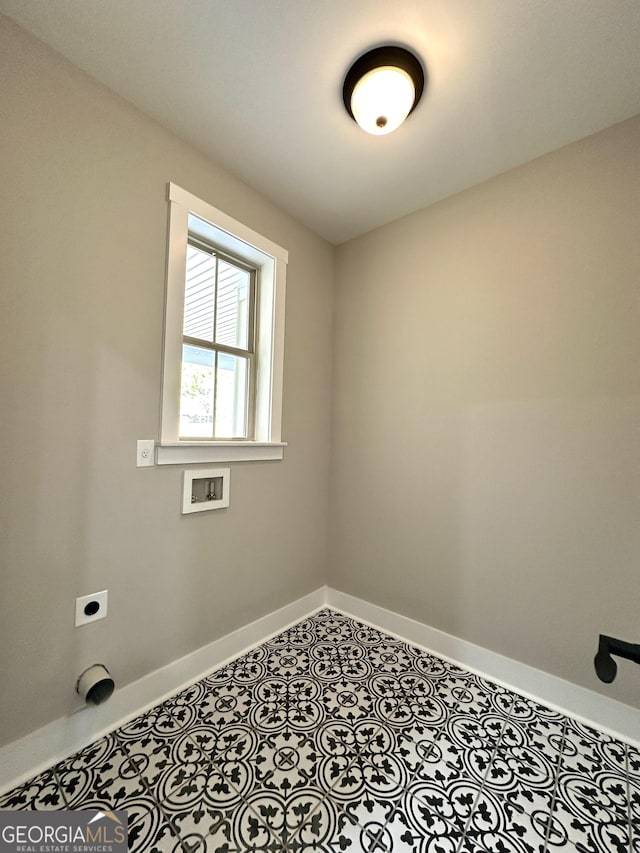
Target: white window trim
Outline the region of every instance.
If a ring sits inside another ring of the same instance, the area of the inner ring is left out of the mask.
[[[285,443],[281,439],[282,402],[287,251],[236,220],[171,182],[167,188],[170,206],[164,334],[161,420],[160,440],[156,453],[156,464],[175,464],[267,460],[282,459]],[[258,298],[257,363],[255,421],[255,440],[209,441],[179,441],[179,416],[182,352],[185,275],[189,214],[193,214],[203,222],[202,235],[220,248],[260,268],[260,284]]]

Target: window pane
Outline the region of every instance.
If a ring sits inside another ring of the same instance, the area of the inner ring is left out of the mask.
[[[208,350],[183,344],[183,353],[180,410],[180,438],[213,438],[213,424],[215,376],[215,352]]]
[[[215,424],[215,437],[220,438],[240,438],[247,437],[248,373],[248,362],[246,358],[229,355],[225,353],[218,353],[218,361]]]
[[[203,251],[189,244],[187,250],[183,335],[213,342],[214,317],[216,258],[210,254]]]
[[[250,273],[231,264],[220,258],[218,262],[218,280],[216,334],[216,343],[246,350],[249,348],[248,341],[249,316],[248,311],[250,282],[251,278]]]

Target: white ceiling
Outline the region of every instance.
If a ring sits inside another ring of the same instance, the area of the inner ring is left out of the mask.
[[[158,121],[192,143],[328,240],[342,242],[640,112],[640,0],[0,0],[0,10]],[[343,77],[354,58],[372,46],[391,42],[414,48],[427,67],[428,84],[421,104],[397,133],[380,137],[367,136],[345,113],[341,93]]]

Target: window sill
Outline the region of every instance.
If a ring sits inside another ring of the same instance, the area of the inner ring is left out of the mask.
[[[218,442],[183,442],[158,445],[156,451],[156,465],[194,464],[216,462],[257,461],[282,460],[287,442],[222,441]]]

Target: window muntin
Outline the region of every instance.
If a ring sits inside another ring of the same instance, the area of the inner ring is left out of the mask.
[[[179,429],[179,440],[252,439],[252,432],[255,379],[255,318],[257,270],[190,236],[187,247],[185,283]]]

